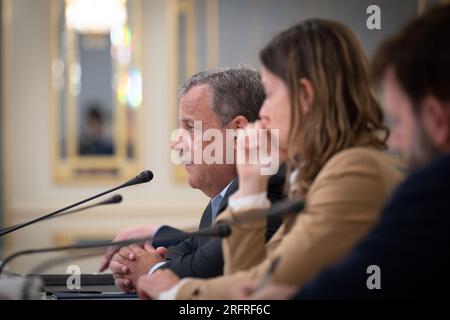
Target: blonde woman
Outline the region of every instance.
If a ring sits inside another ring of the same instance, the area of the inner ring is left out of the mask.
[[[239,190],[230,199],[228,208],[217,221],[234,221],[231,236],[223,241],[223,250],[225,262],[224,276],[203,280],[189,278],[181,280],[169,271],[161,271],[149,277],[142,277],[138,284],[138,293],[144,298],[177,299],[230,299],[236,286],[245,281],[261,281],[274,259],[279,258],[279,262],[273,273],[272,282],[300,286],[311,279],[326,267],[344,257],[350,250],[372,227],[378,218],[378,214],[385,199],[400,180],[400,176],[389,157],[384,153],[388,131],[384,125],[382,111],[371,90],[367,73],[367,62],[362,48],[353,33],[345,26],[336,22],[315,19],[303,22],[277,35],[260,53],[262,65],[261,73],[267,96],[260,113],[261,121],[253,124],[252,128],[279,129],[280,145],[280,159],[286,161],[291,174],[290,197],[299,197],[305,199],[305,208],[300,215],[286,219],[271,241],[264,243],[265,225],[264,218],[259,221],[244,219],[254,209],[270,207],[266,195],[268,178],[259,174],[260,165],[239,165]]]

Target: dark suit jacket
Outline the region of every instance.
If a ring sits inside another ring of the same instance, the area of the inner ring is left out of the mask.
[[[307,285],[303,289],[295,298],[299,299],[366,299],[387,298],[391,299],[420,298],[437,298],[450,297],[450,278],[448,274],[450,269],[450,154],[438,159],[428,166],[414,173],[399,186],[385,206],[379,223],[343,262],[328,269]],[[380,267],[380,290],[375,289],[369,290],[366,283],[370,276],[369,283],[374,284],[374,271],[367,272],[367,268],[372,265]]]
[[[172,237],[177,238],[177,234],[182,233],[182,231],[168,226],[163,226],[158,231],[153,240],[153,245],[155,248],[161,246],[169,248],[166,257],[167,263],[160,268],[168,268],[175,272],[179,277],[186,277],[207,278],[222,275],[224,263],[222,253],[222,243],[221,239],[215,239],[200,237],[192,237],[180,242],[176,240],[171,241],[167,241],[167,237]],[[280,200],[284,197],[283,193],[286,169],[283,165],[277,174],[271,177],[269,181],[268,198],[272,203]],[[228,197],[238,190],[238,181],[234,180],[228,189],[219,207],[218,215],[225,210],[228,204]],[[203,214],[198,228],[200,229],[212,226],[211,203],[209,203]],[[281,224],[281,219],[276,217],[272,217],[268,219],[267,230],[267,241],[273,235]]]

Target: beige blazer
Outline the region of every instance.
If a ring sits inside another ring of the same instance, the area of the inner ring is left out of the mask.
[[[342,259],[373,226],[387,197],[400,181],[401,175],[394,165],[394,161],[383,152],[370,148],[358,147],[345,150],[332,157],[317,176],[307,195],[305,208],[302,213],[285,221],[269,242],[265,244],[266,222],[263,220],[232,224],[231,236],[223,240],[224,266],[224,276],[204,280],[198,279],[188,279],[180,287],[177,294],[177,299],[231,299],[237,285],[247,281],[259,281],[266,272],[275,257],[281,257],[272,278],[274,282],[301,286],[314,277],[326,267]],[[218,221],[240,219],[253,207],[234,212],[228,209],[219,216]]]

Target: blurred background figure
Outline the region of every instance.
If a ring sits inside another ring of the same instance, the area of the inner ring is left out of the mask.
[[[108,134],[104,116],[102,113],[102,109],[97,104],[93,103],[88,108],[84,123],[84,130],[81,135],[80,139],[79,154],[82,155],[110,155],[114,154],[114,150],[110,134]]]

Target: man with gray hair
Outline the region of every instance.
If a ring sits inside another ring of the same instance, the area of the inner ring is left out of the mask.
[[[179,117],[180,129],[188,133],[188,140],[178,137],[172,142],[171,149],[182,154],[190,154],[193,160],[195,152],[201,152],[213,142],[209,141],[194,142],[194,124],[200,122],[202,131],[213,129],[219,130],[225,139],[234,139],[224,145],[235,144],[235,137],[226,136],[226,130],[235,130],[244,128],[248,123],[256,120],[265,97],[263,86],[257,72],[243,65],[239,65],[226,68],[200,72],[186,81],[179,91]],[[153,237],[152,245],[146,243],[143,248],[137,244],[122,248],[108,248],[99,271],[104,271],[109,267],[113,273],[116,285],[126,292],[134,292],[138,277],[168,267],[180,277],[188,277],[207,278],[221,275],[223,271],[223,259],[220,239],[214,239],[194,237],[181,241],[169,241],[170,236],[176,238],[181,231],[168,226],[145,225],[122,230],[114,240],[118,241],[149,236]],[[201,218],[199,229],[210,227],[217,216],[227,207],[228,197],[238,189],[237,173],[234,160],[232,164],[225,160],[220,163],[207,164],[203,162],[185,161],[184,165],[188,175],[188,183],[193,188],[199,189],[211,199]],[[284,170],[280,170],[278,174],[272,177],[269,183],[268,194],[269,200],[275,202],[283,198]],[[278,218],[269,218],[267,226],[267,240],[274,234],[281,222]],[[231,157],[235,157],[234,149]]]

